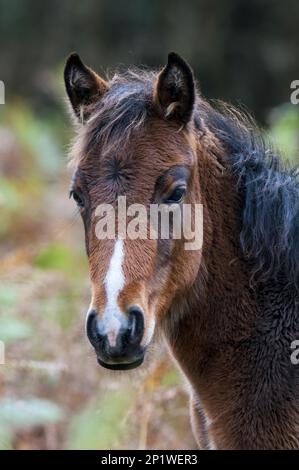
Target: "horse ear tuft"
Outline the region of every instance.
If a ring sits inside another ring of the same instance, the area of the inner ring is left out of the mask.
[[[72,53],[67,60],[64,71],[64,78],[66,90],[73,110],[76,117],[79,121],[84,122],[90,115],[94,105],[108,89],[108,84],[91,69],[84,64],[77,53]]]
[[[158,76],[155,87],[154,100],[163,118],[175,120],[182,125],[187,124],[191,118],[195,101],[195,86],[193,72],[189,65],[178,54],[171,52],[168,56],[168,63],[160,73]]]

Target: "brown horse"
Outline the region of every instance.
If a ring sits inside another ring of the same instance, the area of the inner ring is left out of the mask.
[[[87,318],[87,333],[101,365],[109,369],[124,370],[139,366],[157,331],[162,331],[173,355],[190,385],[191,418],[194,434],[201,449],[299,449],[299,369],[291,359],[291,345],[299,336],[299,207],[299,185],[295,171],[284,168],[279,158],[267,146],[251,121],[230,109],[212,107],[198,92],[190,66],[175,53],[170,53],[166,67],[158,73],[132,70],[105,81],[73,54],[68,59],[65,70],[65,85],[78,130],[72,153],[74,169],[71,193],[79,208],[84,223],[92,289],[92,299]],[[186,250],[184,237],[126,238],[117,233],[115,239],[97,237],[98,207],[104,204],[115,207],[119,196],[126,196],[128,204],[141,204],[148,212],[151,204],[175,205],[180,212],[184,204],[203,204],[203,244],[200,249]]]

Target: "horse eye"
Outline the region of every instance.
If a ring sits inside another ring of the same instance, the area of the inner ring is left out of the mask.
[[[70,197],[72,197],[78,206],[82,208],[84,207],[84,202],[83,198],[77,191],[73,190],[71,190],[70,195]]]
[[[166,200],[165,202],[168,203],[177,203],[181,202],[186,193],[186,188],[181,186],[176,188],[175,189],[172,193]]]

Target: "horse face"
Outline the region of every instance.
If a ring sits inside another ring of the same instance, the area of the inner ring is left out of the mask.
[[[87,316],[87,334],[96,352],[99,364],[110,369],[128,369],[136,367],[143,362],[145,352],[153,337],[156,326],[167,314],[171,305],[184,289],[194,281],[201,258],[201,250],[185,250],[186,240],[182,229],[179,237],[173,234],[177,228],[182,227],[184,205],[200,202],[200,190],[198,183],[195,142],[189,123],[191,118],[194,99],[194,88],[192,73],[186,63],[176,55],[171,54],[167,65],[158,76],[119,78],[107,84],[82,63],[77,56],[71,56],[65,70],[66,87],[75,114],[82,122],[74,149],[76,163],[71,192],[79,207],[84,222],[87,253],[89,258],[92,289],[92,297]],[[163,219],[167,226],[167,237],[163,231]]]

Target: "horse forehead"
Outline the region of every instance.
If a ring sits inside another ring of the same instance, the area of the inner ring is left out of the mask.
[[[107,139],[105,134],[103,135],[100,127],[94,127],[86,128],[83,147],[83,152],[86,156],[83,161],[95,158],[99,160],[105,159],[110,160],[112,156],[121,156],[124,162],[131,161],[131,157],[137,153],[140,159],[148,154],[153,158],[162,158],[164,154],[172,156],[181,151],[185,151],[190,145],[190,141],[187,137],[189,133],[170,124],[156,117],[147,117],[141,125],[132,124],[123,129],[120,123],[116,124],[115,128],[111,125],[112,130]],[[107,119],[107,127],[109,127],[109,119]],[[90,148],[93,151],[89,152]]]
[[[137,145],[128,147],[118,148],[104,155],[99,154],[93,156],[90,160],[83,163],[81,169],[84,175],[85,173],[92,186],[97,180],[99,183],[111,185],[116,188],[118,183],[124,188],[132,189],[136,186],[141,189],[155,182],[158,177],[173,167],[180,166],[192,167],[193,161],[190,150],[187,147],[183,148],[169,144],[170,145],[157,145],[150,143],[146,143],[138,142]]]
[[[79,168],[84,177],[92,203],[100,201],[113,203],[119,195],[126,195],[133,202],[147,202],[149,192],[153,191],[155,184],[159,177],[173,166],[184,165],[191,167],[194,161],[191,146],[183,133],[179,133],[160,120],[155,119],[147,126],[133,133],[129,141],[125,140],[115,147],[107,145],[110,150],[106,151],[105,146],[98,142],[89,154],[85,153],[84,157],[79,163]]]

